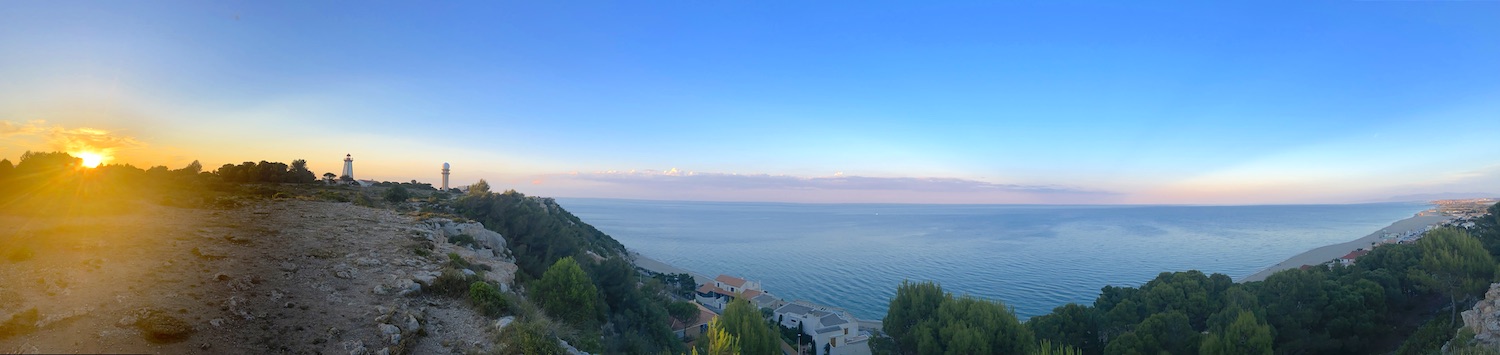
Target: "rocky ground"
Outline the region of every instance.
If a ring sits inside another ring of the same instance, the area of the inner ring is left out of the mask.
[[[1458,342],[1469,342],[1481,347],[1489,349],[1500,349],[1500,283],[1490,284],[1484,299],[1474,304],[1472,308],[1461,313],[1464,328],[1470,331],[1474,336],[1470,339],[1453,339]]]
[[[414,216],[342,203],[289,200],[265,200],[228,210],[177,208],[144,203],[129,213],[105,216],[21,217],[0,214],[0,353],[302,353],[315,354],[408,353],[427,354],[484,352],[491,350],[496,321],[478,314],[464,301],[421,291],[446,262],[451,251],[494,269],[485,276],[507,286],[515,270],[504,248],[474,250],[446,243],[446,235],[468,227],[443,220],[418,221]]]

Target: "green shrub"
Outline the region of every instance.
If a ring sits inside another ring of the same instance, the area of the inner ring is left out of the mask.
[[[471,284],[475,282],[482,282],[483,278],[477,275],[466,275],[458,270],[450,269],[445,269],[434,281],[428,290],[432,292],[451,297],[463,297],[469,290]]]
[[[469,290],[469,296],[470,302],[484,314],[491,317],[496,317],[510,310],[509,302],[500,290],[487,282],[479,281],[471,283]]]
[[[466,234],[461,234],[449,237],[448,242],[456,245],[463,246],[477,247],[477,243],[475,239],[471,236]]]
[[[552,335],[544,321],[530,320],[523,320],[511,325],[501,332],[497,340],[499,354],[521,354],[542,355],[565,354],[559,342]]]
[[[408,200],[411,196],[410,192],[400,185],[397,185],[388,189],[384,192],[383,197],[386,201],[394,203],[404,202]]]
[[[367,207],[375,207],[374,201],[373,201],[363,193],[356,193],[351,201],[354,205],[358,206]]]
[[[449,261],[448,265],[455,269],[471,269],[472,265],[466,260],[457,253],[448,253]]]

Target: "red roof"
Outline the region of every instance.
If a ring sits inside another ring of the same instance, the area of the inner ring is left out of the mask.
[[[709,292],[717,293],[723,295],[730,296],[734,295],[728,291],[718,287],[712,284],[705,284],[700,286],[697,290],[698,293],[711,293]]]
[[[746,290],[742,293],[742,297],[747,300],[751,299],[763,293],[764,292],[762,292],[758,290]]]
[[[739,278],[727,275],[720,274],[715,280],[721,283],[735,287],[744,287],[746,280]]]
[[[1348,253],[1340,259],[1353,260],[1367,254],[1371,251],[1361,249]]]

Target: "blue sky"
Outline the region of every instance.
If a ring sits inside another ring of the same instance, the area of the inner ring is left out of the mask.
[[[112,151],[117,161],[146,165],[308,159],[316,171],[338,171],[343,153],[354,153],[359,178],[434,181],[441,162],[453,162],[458,185],[481,179],[525,192],[552,196],[819,202],[1098,203],[1312,203],[1372,201],[1398,195],[1450,192],[1500,192],[1500,2],[1385,1],[1156,3],[1046,2],[913,4],[856,2],[492,2],[482,3],[106,2],[0,2],[0,120],[7,135],[0,154],[14,158],[23,150],[94,144]],[[83,128],[107,132],[111,140],[78,133]]]

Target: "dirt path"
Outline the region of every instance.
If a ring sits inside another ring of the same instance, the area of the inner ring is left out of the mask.
[[[125,215],[55,218],[0,216],[0,304],[0,353],[22,352],[195,353],[305,353],[309,354],[410,353],[453,353],[488,350],[493,321],[480,316],[461,301],[421,292],[414,281],[434,276],[451,250],[474,259],[473,252],[428,238],[434,231],[409,216],[342,203],[285,200],[257,202],[234,210],[185,209],[146,204]],[[489,277],[508,283],[515,265],[493,260],[482,260],[496,269]]]

